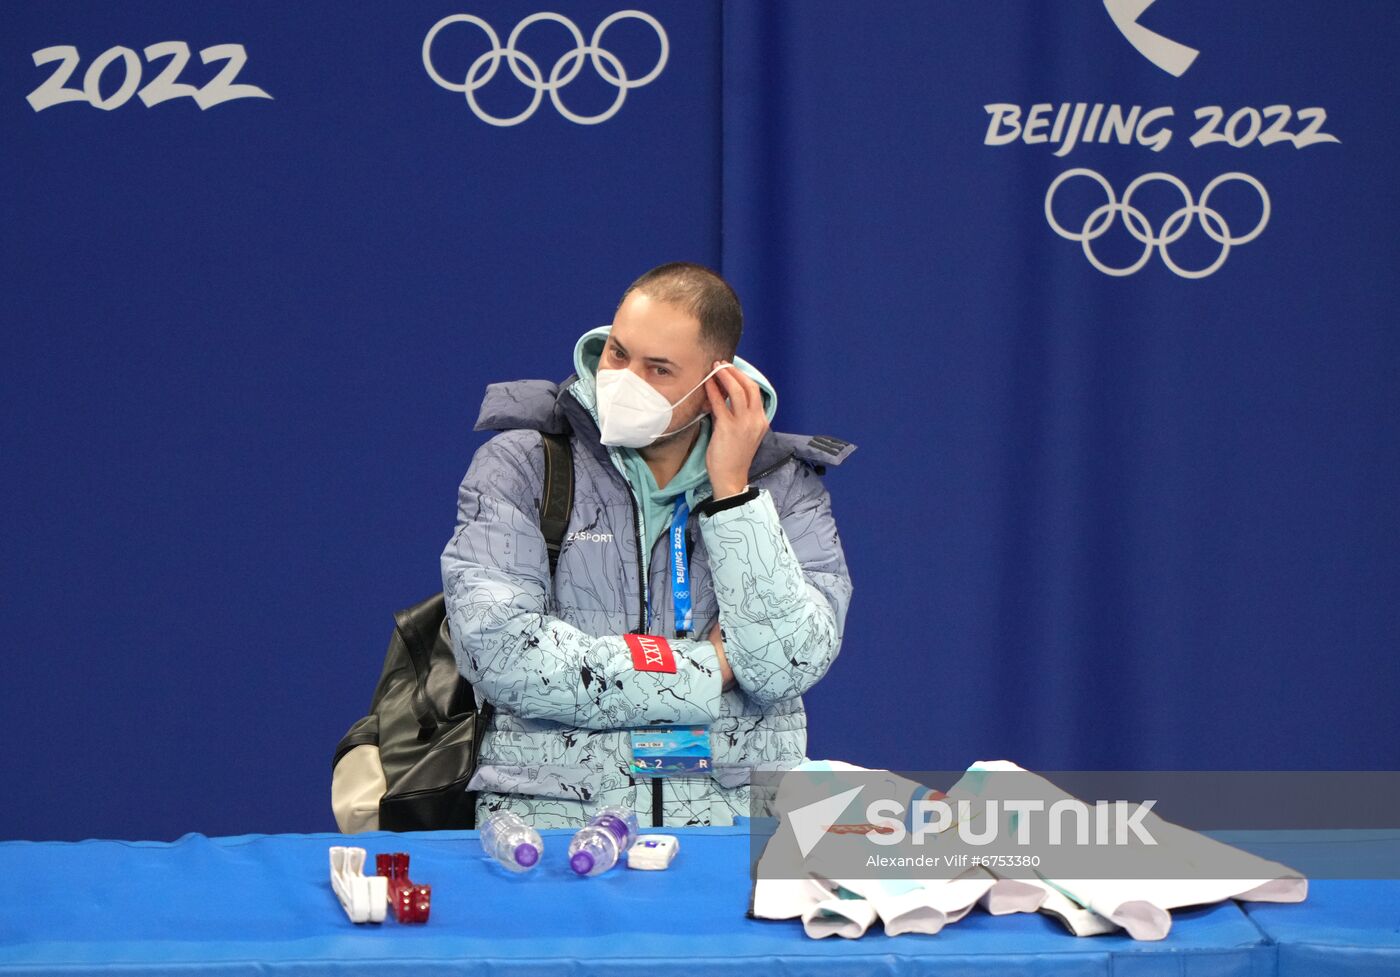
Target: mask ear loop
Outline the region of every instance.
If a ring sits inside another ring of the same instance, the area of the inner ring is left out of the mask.
[[[716,367],[688,392],[670,406],[672,411],[721,370],[730,368],[734,365],[726,362]],[[687,429],[710,415],[710,411],[702,411],[696,418],[672,432],[668,432],[665,436],[670,437]]]
[[[697,390],[702,386],[712,377],[722,370],[728,368],[732,368],[734,364],[724,362],[710,371],[707,375],[678,400],[670,405],[673,410],[687,399]]]

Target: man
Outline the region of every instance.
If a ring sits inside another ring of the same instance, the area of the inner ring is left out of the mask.
[[[495,710],[469,790],[478,790],[477,823],[495,810],[511,809],[537,827],[578,827],[601,805],[626,804],[651,826],[725,824],[749,813],[749,768],[788,769],[805,759],[806,723],[801,695],[823,675],[838,652],[852,586],[820,472],[855,449],[844,441],[772,433],[768,428],[778,398],[764,375],[734,355],[743,329],[739,300],[725,280],[699,264],[673,263],[651,270],[627,289],[610,326],[586,332],[575,345],[575,374],[562,383],[523,381],[489,386],[476,429],[501,431],[478,450],[460,487],[457,528],[441,559],[448,622],[460,671]],[[573,512],[552,580],[538,517],[545,467],[541,433],[570,434],[574,469]],[[666,775],[643,775],[633,762],[658,770]]]

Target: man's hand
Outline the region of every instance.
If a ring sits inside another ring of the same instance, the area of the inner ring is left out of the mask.
[[[764,407],[762,392],[757,383],[737,368],[731,367],[720,371],[705,382],[705,391],[711,407],[713,428],[706,455],[706,463],[715,500],[740,494],[746,490],[748,473],[757,449],[769,427]]]
[[[708,637],[716,650],[722,678],[722,689],[726,691],[733,687],[735,680],[724,652],[724,645],[721,633],[721,627],[718,620],[714,625]]]

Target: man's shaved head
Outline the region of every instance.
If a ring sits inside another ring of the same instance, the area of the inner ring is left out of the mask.
[[[719,275],[705,266],[687,262],[672,262],[651,269],[632,283],[622,297],[622,301],[636,291],[655,301],[675,306],[697,319],[700,325],[700,339],[718,359],[731,360],[736,353],[742,331],[743,320],[740,302],[733,288]]]

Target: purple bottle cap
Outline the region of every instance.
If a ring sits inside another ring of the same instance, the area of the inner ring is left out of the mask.
[[[586,875],[591,872],[595,864],[593,856],[588,851],[578,851],[570,858],[570,866],[577,873],[581,875]]]
[[[526,867],[530,867],[536,864],[539,858],[539,851],[533,844],[527,843],[521,843],[515,847],[513,854],[517,864]]]

